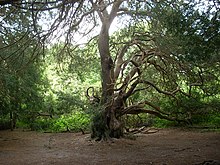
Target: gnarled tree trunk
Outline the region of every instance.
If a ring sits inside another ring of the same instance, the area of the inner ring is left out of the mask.
[[[122,134],[122,126],[120,122],[118,117],[116,116],[117,112],[116,112],[118,105],[115,104],[114,101],[113,97],[114,93],[114,85],[115,81],[114,72],[114,64],[110,53],[109,36],[109,29],[111,24],[113,20],[117,14],[118,9],[120,5],[123,1],[119,1],[114,2],[111,13],[109,14],[106,9],[107,8],[102,9],[103,6],[105,6],[105,2],[101,1],[99,5],[96,4],[95,8],[96,8],[102,23],[101,31],[99,35],[98,47],[101,61],[101,69],[102,87],[101,106],[101,110],[100,114],[93,119],[96,120],[100,120],[98,121],[93,121],[93,126],[92,131],[93,129],[92,137],[97,137],[100,139],[102,138],[115,137],[119,138]]]
[[[109,5],[106,5],[107,1],[100,1],[96,4],[93,4],[101,20],[102,25],[101,30],[99,36],[98,46],[101,62],[102,93],[101,99],[100,112],[94,118],[92,129],[92,137],[98,137],[98,139],[113,137],[119,138],[119,137],[123,136],[123,125],[120,120],[121,116],[128,114],[132,114],[145,113],[152,114],[160,118],[168,120],[182,122],[182,120],[180,120],[175,117],[170,116],[170,114],[164,112],[157,106],[153,104],[147,100],[136,103],[126,107],[126,100],[132,95],[136,92],[143,90],[147,88],[152,87],[156,91],[165,95],[175,98],[175,94],[181,90],[177,86],[177,88],[171,92],[161,89],[153,82],[146,80],[141,77],[143,71],[142,69],[146,67],[146,64],[152,65],[157,69],[161,69],[155,61],[150,59],[155,56],[155,59],[162,59],[162,63],[166,62],[164,61],[165,56],[159,51],[153,47],[146,47],[146,49],[142,49],[142,36],[139,40],[137,39],[138,35],[131,39],[131,41],[123,46],[116,55],[116,60],[113,62],[110,49],[109,40],[109,29],[113,20],[116,16],[120,6],[123,0],[118,0],[113,2],[111,11],[108,14],[107,7]],[[125,60],[125,55],[130,46],[134,46],[137,47],[138,53],[136,53],[129,59]],[[151,36],[146,34],[144,42],[150,41],[154,42]],[[142,88],[137,89],[138,84],[146,86]],[[146,109],[147,106],[151,109]],[[128,72],[125,74],[123,73]],[[120,82],[116,81],[119,80]]]

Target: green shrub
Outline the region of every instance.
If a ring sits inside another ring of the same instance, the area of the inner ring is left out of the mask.
[[[50,128],[53,131],[57,132],[68,131],[66,130],[78,132],[79,131],[82,129],[84,130],[88,130],[90,127],[89,128],[90,122],[90,117],[89,115],[84,113],[85,112],[78,111],[71,113],[72,114],[61,115],[61,117],[53,121],[53,122]]]
[[[9,129],[11,128],[11,124],[10,119],[4,118],[0,118],[0,130],[4,130]]]
[[[211,127],[220,127],[220,114],[218,113],[208,113],[206,114],[194,115],[192,119],[194,125],[206,126]]]
[[[74,112],[69,114],[61,115],[61,116],[57,118],[41,117],[36,118],[30,121],[30,120],[19,121],[17,124],[18,127],[27,129],[28,128],[29,128],[34,131],[48,131],[55,132],[72,131],[77,132],[83,130],[88,130],[90,127],[90,116],[87,114],[81,111],[76,111]]]
[[[25,129],[29,129],[30,127],[30,123],[28,123],[22,120],[18,120],[16,124],[16,127]]]
[[[160,128],[164,128],[173,127],[178,125],[178,123],[174,121],[169,121],[164,119],[156,118],[154,120],[154,127]]]

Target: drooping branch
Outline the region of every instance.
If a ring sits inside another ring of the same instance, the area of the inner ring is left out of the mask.
[[[170,114],[164,112],[164,110],[163,112],[159,106],[157,106],[151,102],[146,100],[140,103],[139,104],[143,106],[146,105],[147,105],[153,108],[159,113],[164,115],[168,115]]]
[[[21,1],[22,0],[0,0],[0,5],[4,6],[5,5],[17,3]]]
[[[149,81],[145,80],[141,80],[141,83],[147,84],[152,86],[157,92],[167,95],[174,97],[175,97],[174,94],[176,94],[179,90],[180,92],[180,88],[178,87],[173,91],[171,92],[165,91],[156,86],[155,84]]]
[[[7,49],[11,47],[12,46],[16,45],[21,41],[27,36],[28,36],[29,30],[29,28],[21,37],[16,40],[13,41],[13,43],[6,45],[2,47],[0,47],[0,50],[5,49]]]
[[[171,121],[182,121],[182,120],[175,118],[164,115],[156,111],[143,108],[138,108],[134,109],[134,108],[132,109],[127,111],[126,114],[135,114],[146,113],[151,114],[158,117],[162,119],[165,119]]]
[[[73,0],[69,1],[67,0],[63,0],[45,1],[33,1],[15,0],[0,0],[0,5],[4,6],[5,5],[12,5],[19,9],[27,10],[32,11],[48,11],[60,8],[61,7],[69,4],[73,4],[79,2],[80,2],[81,4],[82,0]]]
[[[121,115],[130,114],[135,114],[146,113],[151,114],[158,117],[162,119],[165,119],[171,121],[183,122],[187,122],[186,120],[177,118],[178,117],[173,117],[168,114],[164,113],[161,113],[161,111],[153,110],[144,108],[143,105],[144,104],[139,104],[135,105],[132,105],[123,109]]]
[[[130,9],[127,7],[121,7],[119,10],[118,15],[127,15],[133,17],[147,17],[145,16],[149,17],[153,14],[149,11],[137,9],[133,10],[134,9]],[[151,4],[146,1],[141,1],[145,3],[145,4],[148,3],[149,5]]]

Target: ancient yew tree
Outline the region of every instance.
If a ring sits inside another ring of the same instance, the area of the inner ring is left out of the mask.
[[[64,45],[62,49],[67,51],[72,58],[74,58],[74,51],[73,47],[77,47],[75,40],[78,34],[88,35],[98,33],[98,36],[94,34],[90,41],[97,41],[97,45],[101,69],[101,87],[102,89],[100,102],[97,108],[100,111],[95,116],[93,121],[92,136],[100,138],[119,137],[123,136],[123,126],[122,117],[127,114],[133,114],[146,113],[151,114],[163,119],[180,122],[189,122],[192,112],[183,111],[179,111],[180,107],[185,105],[181,102],[181,98],[194,99],[194,93],[208,93],[208,88],[211,81],[217,81],[219,73],[215,71],[219,64],[217,59],[219,49],[216,45],[218,34],[218,15],[215,10],[219,6],[214,0],[208,7],[214,12],[202,11],[199,12],[196,8],[196,2],[164,1],[147,0],[149,1],[126,0],[92,0],[36,1],[4,1],[0,1],[0,5],[18,10],[21,12],[30,12],[33,24],[32,25],[35,36],[42,45],[47,45],[50,39],[58,39],[62,36],[64,39]],[[161,108],[163,98],[166,98],[175,105],[177,109],[169,110]],[[112,24],[116,19],[120,20],[121,28],[111,36],[109,32],[112,27]],[[206,69],[211,66],[206,63],[207,56],[212,57],[212,69]],[[47,27],[41,28],[38,25],[47,22]],[[208,44],[212,49],[203,47]],[[62,60],[63,54],[58,54]],[[194,39],[194,44],[190,43]],[[207,15],[201,14],[206,12]]]

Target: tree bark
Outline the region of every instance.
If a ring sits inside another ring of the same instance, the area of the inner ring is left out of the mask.
[[[110,51],[109,38],[109,29],[112,22],[115,17],[116,17],[118,9],[120,5],[123,1],[119,0],[120,1],[116,1],[113,5],[112,10],[109,15],[106,9],[107,8],[100,10],[97,11],[100,17],[102,24],[101,30],[99,35],[98,46],[101,62],[101,71],[102,85],[101,108],[102,109],[101,114],[96,114],[98,115],[94,118],[92,132],[92,137],[98,137],[99,140],[103,139],[101,138],[115,137],[119,138],[122,134],[121,127],[122,126],[119,120],[116,116],[116,105],[114,102],[114,86],[115,82],[114,75],[114,64],[111,55]],[[105,6],[105,2],[101,0],[101,6]],[[100,121],[95,121],[95,120],[99,120]],[[96,6],[97,8],[100,6]]]
[[[109,23],[107,22],[103,22],[102,28],[99,36],[99,40],[98,45],[101,61],[101,68],[102,88],[102,92],[101,103],[104,104],[108,102],[111,98],[114,93],[114,70],[113,61],[110,55],[109,44]]]
[[[106,126],[105,127],[104,135],[101,136],[104,137],[115,137],[119,138],[122,134],[120,129],[121,125],[119,121],[116,117],[115,107],[113,102],[114,88],[114,81],[115,83],[114,76],[114,66],[113,61],[110,54],[109,45],[109,22],[105,21],[107,22],[103,22],[101,33],[100,32],[98,46],[101,60],[101,64],[102,72],[101,71],[102,79],[102,92],[101,103],[103,110],[103,118],[100,118],[105,121],[103,122]]]

